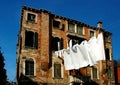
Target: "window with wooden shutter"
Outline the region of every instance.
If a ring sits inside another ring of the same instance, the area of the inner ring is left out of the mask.
[[[94,36],[94,31],[90,30],[90,38]]]
[[[92,73],[93,79],[97,79],[98,77],[97,68],[93,67],[92,68]]]
[[[107,76],[108,74],[108,79],[111,79],[112,74],[111,76],[112,73],[110,72],[112,72],[111,69],[108,69]]]
[[[61,78],[61,64],[55,63],[54,66],[54,78]]]
[[[34,61],[27,61],[29,60],[25,61],[25,75],[30,75],[34,76]]]
[[[75,33],[75,24],[71,23],[69,23],[68,26],[68,31],[74,33]]]
[[[37,50],[38,44],[38,33],[36,32],[29,31],[25,31],[25,47],[26,47],[36,48]]]
[[[77,25],[77,32],[78,34],[83,35],[83,26]]]
[[[57,51],[63,49],[63,39],[61,38],[56,37],[52,37],[52,49],[53,51]]]

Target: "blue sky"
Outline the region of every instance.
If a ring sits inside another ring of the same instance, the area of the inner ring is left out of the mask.
[[[103,28],[108,31],[112,33],[113,56],[115,60],[120,59],[120,44],[119,46],[120,40],[119,34],[120,30],[120,0],[2,0],[0,3],[0,43],[1,48],[2,46],[2,51],[5,58],[5,67],[7,71],[8,79],[15,81],[16,71],[16,51],[17,37],[20,27],[20,23],[21,9],[23,5],[39,9],[45,9],[51,11],[52,13],[56,14],[69,18],[77,20],[96,27],[98,21],[102,21],[103,23]]]

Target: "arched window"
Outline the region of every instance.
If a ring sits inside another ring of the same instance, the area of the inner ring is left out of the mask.
[[[34,63],[33,59],[28,59],[30,60],[26,60],[25,63],[25,75],[30,75],[34,76]]]

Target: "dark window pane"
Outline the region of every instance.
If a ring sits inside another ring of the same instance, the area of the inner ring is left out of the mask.
[[[97,68],[94,68],[93,66],[92,70],[93,78],[96,79],[97,77]]]
[[[68,27],[68,31],[71,32],[73,32],[74,34],[75,30],[75,24],[71,23],[69,23]]]
[[[108,76],[108,79],[111,79],[111,69],[108,69],[108,74],[107,72]]]
[[[61,78],[61,64],[54,64],[54,77],[57,78]]]
[[[90,31],[90,37],[93,37],[94,35],[94,31]]]
[[[34,62],[32,61],[26,61],[25,64],[25,75],[34,75]]]
[[[77,33],[81,35],[83,35],[83,27],[79,25],[77,27]]]
[[[110,60],[110,58],[109,49],[107,47],[105,50],[106,55],[106,59],[109,60]]]
[[[53,51],[57,51],[63,49],[63,39],[61,37],[61,39],[57,37],[52,37],[52,49]]]
[[[38,46],[38,33],[35,32],[34,44],[34,46],[37,50]]]
[[[38,35],[35,31],[35,33],[31,31],[25,31],[25,47],[37,48],[38,46]]]
[[[63,49],[64,43],[62,37],[60,40],[60,50]]]
[[[58,44],[59,38],[55,37],[52,37],[52,49],[53,51],[57,51],[58,49]]]
[[[60,26],[60,22],[59,21],[55,21],[54,19],[53,24],[54,29],[55,28],[59,28]]]
[[[33,47],[33,41],[34,33],[30,31],[26,31],[25,34],[25,46],[32,47]]]
[[[36,15],[34,14],[28,13],[27,16],[27,21],[35,22]]]

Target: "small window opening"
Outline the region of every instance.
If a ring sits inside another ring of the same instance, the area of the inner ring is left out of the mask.
[[[38,42],[38,33],[30,31],[25,31],[25,46],[28,47],[36,48],[37,50]]]
[[[77,25],[77,33],[81,35],[83,35],[83,27],[79,25]]]
[[[35,14],[28,13],[27,16],[27,21],[34,22],[35,22],[36,16]]]
[[[53,51],[57,51],[63,49],[63,39],[62,38],[54,37],[52,39],[52,49]]]
[[[60,22],[58,21],[53,20],[53,27],[56,28],[60,28]]]
[[[30,75],[34,76],[34,61],[32,60],[33,61],[26,60],[25,63],[25,75]]]
[[[105,49],[106,56],[106,60],[110,60],[110,53],[108,48]]]
[[[69,23],[68,26],[68,31],[71,32],[75,33],[75,24],[71,23]]]
[[[61,64],[56,64],[58,63],[54,64],[54,78],[61,78]]]
[[[94,31],[90,31],[90,38],[94,36]]]
[[[93,67],[92,68],[93,79],[97,79],[98,78],[97,73],[97,68]]]

